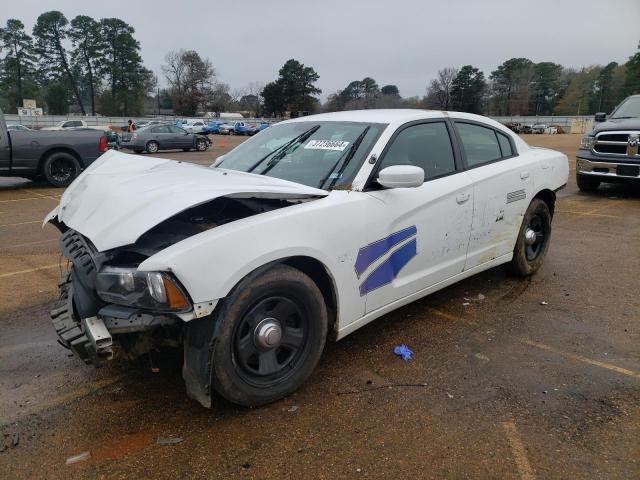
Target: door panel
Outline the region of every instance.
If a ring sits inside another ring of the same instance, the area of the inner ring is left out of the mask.
[[[159,143],[161,149],[169,149],[176,148],[172,136],[167,125],[162,125],[160,126],[152,127],[153,138]]]
[[[465,171],[430,181],[417,188],[400,188],[369,192],[371,196],[379,200],[378,207],[367,214],[367,230],[372,242],[360,249],[356,262],[356,273],[360,281],[360,294],[366,297],[366,311],[371,312],[392,302],[461,273],[464,268],[472,219],[473,204],[471,179]]]
[[[533,189],[532,175],[533,161],[527,153],[517,156],[512,156],[516,151],[507,136],[486,126],[456,122],[456,127],[469,168],[468,173],[473,183],[474,197],[474,209],[470,240],[465,269],[470,269],[513,251],[523,216],[531,200]]]
[[[366,311],[371,312],[390,303],[463,272],[469,239],[473,208],[473,191],[471,179],[466,172],[459,171],[455,147],[451,140],[450,129],[445,121],[439,120],[406,124],[398,130],[383,153],[377,171],[396,165],[410,165],[419,167],[424,171],[426,181],[420,187],[374,190],[367,193],[379,201],[377,208],[367,213],[367,230],[371,243],[360,249],[355,265],[360,284],[360,294],[366,297]]]

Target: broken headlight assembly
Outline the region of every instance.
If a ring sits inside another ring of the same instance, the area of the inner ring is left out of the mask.
[[[186,294],[173,278],[169,274],[162,272],[142,272],[135,269],[112,267],[105,267],[96,275],[96,290],[99,297],[104,301],[108,303],[154,310],[169,311],[187,311],[191,306]]]

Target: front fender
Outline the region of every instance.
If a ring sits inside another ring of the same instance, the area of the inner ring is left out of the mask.
[[[144,271],[171,271],[179,280],[196,303],[224,298],[241,279],[263,265],[290,257],[301,256],[314,258],[324,265],[330,276],[334,279],[340,316],[340,323],[353,321],[364,314],[364,298],[360,296],[354,266],[358,249],[367,242],[364,212],[371,210],[365,207],[370,202],[376,202],[369,196],[359,192],[335,191],[327,197],[253,216],[206,231],[175,244],[145,260],[138,268]]]

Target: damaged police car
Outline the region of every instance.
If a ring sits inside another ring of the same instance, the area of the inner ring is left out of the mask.
[[[316,367],[327,338],[339,339],[386,313],[462,279],[503,263],[522,276],[539,270],[549,246],[556,191],[566,185],[568,170],[567,156],[551,150],[531,148],[516,134],[488,118],[464,113],[412,110],[372,110],[323,114],[282,122],[256,135],[208,167],[109,151],[84,171],[63,194],[59,206],[45,218],[61,231],[60,246],[72,266],[60,283],[60,298],[52,310],[53,324],[63,344],[88,363],[101,363],[117,355],[132,359],[164,345],[184,346],[183,375],[189,396],[209,407],[213,391],[239,405],[256,406],[277,400],[297,389]]]

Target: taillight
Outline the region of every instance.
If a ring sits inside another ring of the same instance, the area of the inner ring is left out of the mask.
[[[107,140],[105,135],[102,135],[99,142],[99,151],[102,153],[106,151],[107,149]]]

